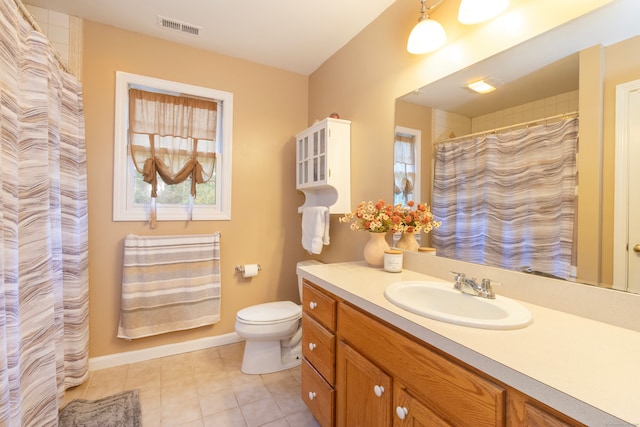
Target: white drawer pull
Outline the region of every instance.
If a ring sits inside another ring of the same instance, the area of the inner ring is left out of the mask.
[[[314,392],[309,392],[309,399],[312,400],[316,397],[316,393]]]
[[[381,397],[385,390],[383,386],[375,385],[374,388],[374,392],[377,397]]]
[[[317,303],[313,301],[312,300],[309,304],[310,309],[313,310],[317,307]]]
[[[316,348],[316,344],[315,343],[311,343],[310,341],[308,348],[309,346],[309,350],[312,351]]]
[[[396,409],[396,413],[399,419],[404,420],[407,414],[408,414],[408,410],[406,407],[402,407],[398,406]]]

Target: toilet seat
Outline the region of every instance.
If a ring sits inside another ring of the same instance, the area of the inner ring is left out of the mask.
[[[302,310],[300,306],[290,301],[278,301],[276,302],[264,303],[244,308],[237,312],[237,319],[243,323],[248,324],[269,324],[292,321],[301,318]]]

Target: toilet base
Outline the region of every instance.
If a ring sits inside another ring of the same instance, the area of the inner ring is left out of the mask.
[[[263,374],[281,371],[300,365],[302,357],[301,350],[301,343],[293,347],[282,347],[279,340],[273,341],[256,341],[246,340],[242,363],[241,371],[246,374]]]

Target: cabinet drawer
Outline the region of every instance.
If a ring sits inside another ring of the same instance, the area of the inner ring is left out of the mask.
[[[335,331],[336,325],[336,301],[331,297],[314,287],[305,278],[303,286],[303,295],[302,297],[303,311],[312,317],[323,326],[333,332]]]
[[[396,380],[401,382],[414,392],[416,397],[437,416],[455,426],[500,426],[505,424],[506,390],[463,367],[453,360],[439,355],[421,343],[346,304],[340,304],[338,316],[340,339],[346,341],[361,353],[379,366],[383,366]]]
[[[305,312],[302,319],[302,354],[331,385],[335,385],[335,335],[328,331],[310,317]]]
[[[315,418],[322,427],[329,427],[334,425],[335,413],[335,391],[322,377],[306,360],[303,360],[301,371],[301,397]]]

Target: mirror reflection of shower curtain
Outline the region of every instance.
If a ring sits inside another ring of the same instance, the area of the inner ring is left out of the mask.
[[[433,244],[441,256],[493,266],[518,270],[528,267],[532,270],[568,279],[574,274],[571,267],[574,242],[574,228],[576,208],[576,161],[578,126],[578,117],[549,124],[537,125],[500,134],[484,135],[456,141],[436,144],[432,211],[437,219],[442,221],[441,227],[432,232]]]

